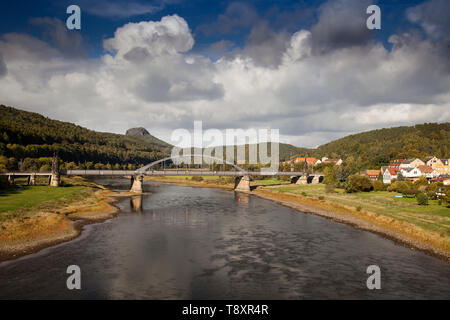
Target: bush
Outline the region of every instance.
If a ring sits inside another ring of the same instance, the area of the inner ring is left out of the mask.
[[[428,197],[427,195],[423,193],[419,193],[416,197],[418,205],[428,205]]]
[[[192,181],[196,181],[199,182],[204,180],[202,176],[192,176],[191,179]]]
[[[323,196],[319,196],[318,198],[319,200],[323,200],[326,198]]]
[[[332,184],[327,184],[325,187],[325,192],[328,193],[334,193],[335,191],[335,186]]]
[[[363,207],[359,206],[355,208],[357,209],[356,210],[359,212],[363,209],[361,208]]]
[[[415,187],[418,188],[422,186],[426,187],[427,186],[429,185],[429,182],[427,178],[423,176],[421,176],[414,184]]]
[[[405,190],[412,189],[412,185],[410,183],[406,182],[397,181],[393,183],[386,189],[390,192],[396,192],[403,193]]]
[[[382,181],[378,180],[374,182],[373,183],[373,190],[376,191],[382,191],[386,190],[386,186]]]
[[[372,183],[368,176],[356,174],[354,175],[349,176],[345,184],[345,190],[347,193],[360,192],[368,192],[372,190]]]
[[[413,198],[417,196],[420,192],[418,190],[412,189],[405,189],[402,193],[403,196],[409,198]]]
[[[449,203],[450,203],[450,190],[449,188],[446,192],[446,202]]]
[[[436,192],[441,183],[437,182],[434,182],[430,184],[426,187],[426,191],[429,192]]]
[[[301,192],[302,196],[305,196],[306,198],[307,194],[306,192],[302,192],[302,194]]]

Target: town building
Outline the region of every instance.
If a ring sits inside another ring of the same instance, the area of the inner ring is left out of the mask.
[[[358,174],[367,176],[373,181],[377,181],[380,174],[380,170],[363,170],[365,171],[360,171],[360,173]]]
[[[399,169],[394,167],[388,166],[384,172],[383,177],[383,183],[388,184],[389,184],[393,181],[391,180],[397,179]]]
[[[407,159],[402,162],[399,166],[401,168],[416,168],[421,165],[425,165],[425,163],[421,160],[417,158],[410,158],[412,159]]]

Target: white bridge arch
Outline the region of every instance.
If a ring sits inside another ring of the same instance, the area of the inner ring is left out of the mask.
[[[137,173],[142,173],[146,171],[152,167],[160,163],[170,160],[179,159],[183,159],[195,157],[200,157],[218,161],[222,163],[223,164],[229,165],[236,169],[237,171],[241,171],[244,172],[244,169],[241,168],[233,163],[230,162],[219,158],[206,155],[197,155],[193,154],[195,155],[185,155],[181,156],[169,157],[155,161],[143,167],[136,170]]]

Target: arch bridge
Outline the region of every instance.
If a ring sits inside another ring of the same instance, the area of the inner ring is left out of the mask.
[[[52,167],[52,173],[18,172],[0,173],[0,175],[7,176],[10,183],[14,183],[14,177],[24,176],[28,177],[28,185],[34,185],[36,176],[48,176],[50,185],[55,186],[59,186],[60,175],[71,176],[103,176],[107,177],[122,176],[131,176],[131,192],[142,193],[144,176],[226,176],[235,177],[235,191],[249,192],[251,177],[264,176],[289,176],[292,183],[301,184],[306,184],[310,183],[315,184],[320,183],[323,178],[323,174],[309,174],[304,172],[284,171],[247,171],[236,165],[223,159],[204,155],[193,155],[187,156],[169,157],[152,162],[149,164],[136,170],[58,170],[57,165]],[[176,159],[189,159],[192,157],[200,157],[209,159],[232,167],[235,171],[216,171],[188,168],[174,168],[159,170],[151,170],[156,166],[167,161],[172,161]]]

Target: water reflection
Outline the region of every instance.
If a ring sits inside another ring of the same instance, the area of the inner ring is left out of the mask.
[[[130,206],[132,210],[132,211],[137,212],[142,212],[143,208],[142,205],[143,199],[143,195],[135,195],[137,196],[132,196],[130,199]]]

